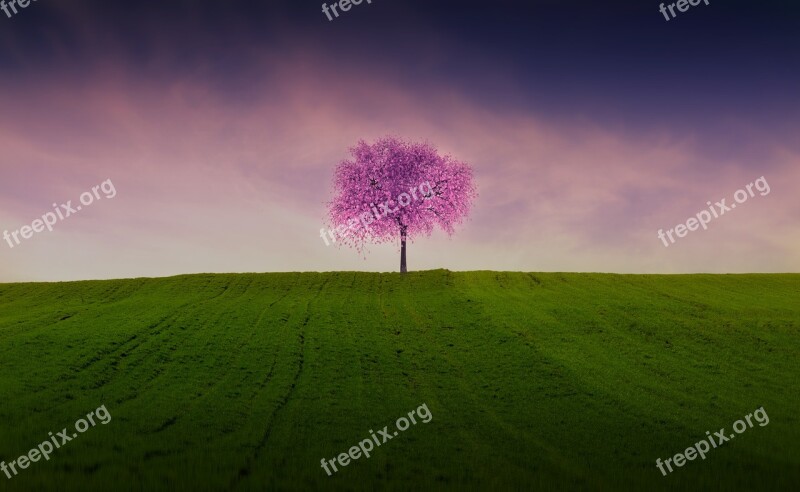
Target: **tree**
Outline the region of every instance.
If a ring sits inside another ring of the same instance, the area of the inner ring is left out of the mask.
[[[401,273],[407,273],[406,254],[406,242],[420,236],[429,236],[436,224],[452,237],[456,227],[466,217],[477,194],[470,166],[447,155],[440,155],[435,147],[428,143],[416,143],[393,137],[384,137],[371,144],[361,141],[350,149],[351,159],[342,161],[336,168],[334,178],[334,198],[328,205],[328,213],[331,226],[327,233],[334,242],[340,241],[361,251],[367,242],[384,243],[399,239],[401,248]],[[328,245],[324,229],[320,234]]]

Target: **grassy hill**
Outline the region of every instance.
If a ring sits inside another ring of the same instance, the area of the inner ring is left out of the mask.
[[[96,425],[11,479],[0,473],[0,490],[395,490],[786,490],[800,483],[800,302],[800,275],[635,275],[439,271],[407,274],[339,273],[195,275],[168,278],[60,283],[0,284],[0,459],[10,462],[45,440],[104,404],[112,421]],[[724,427],[730,435],[733,423],[763,406],[770,424],[754,427],[664,477],[654,465]],[[433,419],[417,423],[329,477],[319,464],[358,444],[425,403]]]

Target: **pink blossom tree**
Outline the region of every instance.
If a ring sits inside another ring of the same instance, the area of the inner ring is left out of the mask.
[[[400,240],[401,258],[400,273],[407,273],[406,254],[406,242],[420,236],[429,236],[436,224],[452,237],[456,225],[462,223],[477,195],[470,166],[447,155],[440,155],[434,146],[428,143],[416,143],[393,137],[384,137],[371,144],[361,141],[350,149],[351,159],[342,161],[336,168],[334,178],[334,198],[328,205],[330,227],[327,233],[334,242],[340,241],[361,251],[367,242],[382,243]],[[324,229],[319,232],[325,243],[329,244]]]

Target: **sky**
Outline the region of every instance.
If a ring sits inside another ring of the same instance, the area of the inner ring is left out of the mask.
[[[18,234],[0,241],[0,282],[146,277],[206,272],[332,271],[399,271],[399,244],[370,246],[366,252],[325,244],[320,237],[332,191],[333,170],[354,144],[390,135],[429,143],[472,167],[479,194],[470,215],[451,238],[439,230],[408,245],[408,269],[677,273],[800,272],[800,5],[793,1],[709,0],[667,19],[652,0],[570,1],[371,0],[328,20],[320,0],[137,1],[37,0],[10,17],[0,11],[0,230]],[[672,242],[658,237],[725,198],[731,206],[735,192],[760,179],[768,193],[752,187],[744,202]],[[70,201],[75,208],[84,192],[91,203],[25,240],[20,230]]]

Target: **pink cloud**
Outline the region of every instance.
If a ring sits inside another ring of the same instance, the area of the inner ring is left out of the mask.
[[[410,250],[411,268],[678,272],[701,271],[797,271],[800,264],[796,246],[800,234],[796,219],[800,208],[790,184],[799,182],[798,154],[777,142],[766,142],[755,133],[752,155],[717,157],[703,146],[703,135],[688,139],[666,131],[641,137],[589,121],[554,121],[519,110],[497,110],[446,87],[422,81],[416,87],[348,70],[300,51],[262,61],[262,89],[249,104],[233,104],[219,90],[171,72],[153,81],[112,66],[54,84],[44,80],[0,92],[0,147],[0,228],[14,230],[49,210],[51,203],[74,199],[89,187],[111,177],[119,196],[86,210],[13,250],[0,244],[0,280],[114,277],[209,271],[362,270],[396,270],[396,250],[378,246],[367,263],[354,251],[326,248],[318,236],[334,166],[360,137],[370,140],[387,133],[428,140],[475,167],[480,196],[471,219],[452,242],[439,235],[415,243]],[[705,202],[727,196],[763,174],[773,188],[769,196],[755,198],[733,213],[665,249],[656,236],[657,229],[673,227],[705,206]]]

